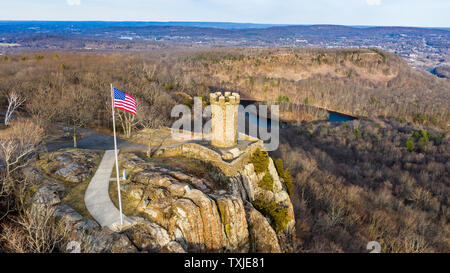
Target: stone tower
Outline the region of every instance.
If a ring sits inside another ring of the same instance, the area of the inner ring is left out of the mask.
[[[210,98],[212,118],[212,127],[211,144],[216,147],[227,148],[235,146],[237,143],[237,128],[238,108],[240,101],[240,95],[237,93],[226,92],[223,94],[220,92],[210,93]]]

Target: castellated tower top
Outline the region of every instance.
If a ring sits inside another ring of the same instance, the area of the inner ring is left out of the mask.
[[[237,126],[238,108],[240,101],[240,96],[238,93],[224,92],[224,95],[220,92],[210,93],[210,98],[212,117],[212,127],[211,144],[216,147],[227,148],[235,146],[237,143]]]
[[[240,101],[240,96],[238,93],[224,92],[224,94],[223,94],[220,92],[210,93],[210,100],[211,104],[235,104],[239,105]]]

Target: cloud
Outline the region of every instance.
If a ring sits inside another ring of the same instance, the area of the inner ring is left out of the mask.
[[[77,6],[81,5],[81,0],[66,0],[68,5],[71,6]]]
[[[381,0],[366,0],[366,3],[371,6],[377,6],[381,5]]]

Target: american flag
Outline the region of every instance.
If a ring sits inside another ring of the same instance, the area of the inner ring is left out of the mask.
[[[136,100],[130,95],[122,91],[115,88],[114,89],[114,107],[120,109],[122,109],[136,115]]]

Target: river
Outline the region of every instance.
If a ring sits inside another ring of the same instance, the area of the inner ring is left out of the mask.
[[[333,122],[346,122],[351,121],[357,119],[354,117],[350,116],[336,112],[330,111],[328,111],[328,121]]]
[[[264,128],[271,128],[271,120],[269,117],[266,122],[266,120],[259,118],[257,114],[253,113],[248,113],[247,111],[246,116],[246,118],[250,124],[256,124],[257,126],[261,126]],[[355,117],[343,114],[338,112],[332,111],[328,111],[328,121],[331,122],[346,122],[358,119]],[[247,100],[242,102],[242,105],[245,107],[252,103],[255,103],[255,101],[251,101]]]

